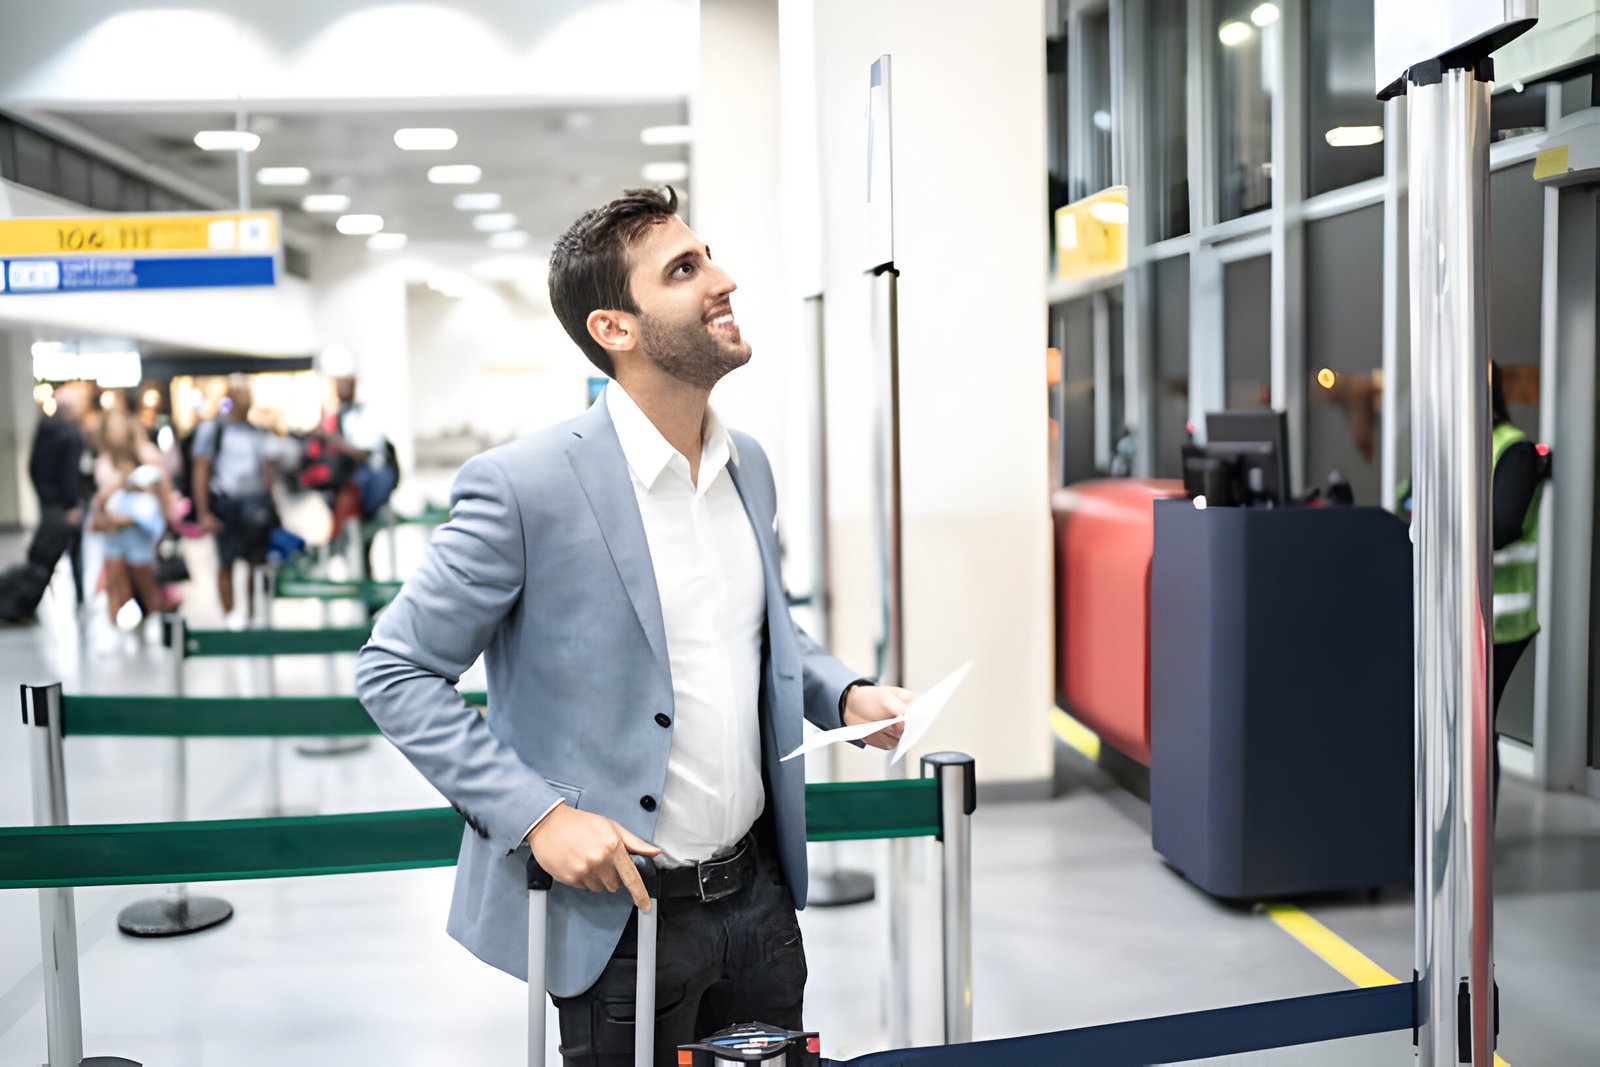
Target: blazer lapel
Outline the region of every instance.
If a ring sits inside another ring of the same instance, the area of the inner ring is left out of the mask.
[[[659,591],[630,473],[602,395],[580,420],[567,454],[588,503],[595,516],[607,548],[653,652],[664,667],[669,665]]]
[[[730,462],[727,469],[739,494],[757,540],[763,568],[767,605],[767,628],[770,648],[775,650],[777,645],[773,638],[775,626],[788,617],[788,604],[782,581],[776,545],[776,535],[769,521],[763,519],[764,513],[775,514],[775,504],[771,509],[761,506],[764,502],[754,500],[757,490],[746,482],[738,463]],[[781,670],[781,665],[773,663],[774,670]]]

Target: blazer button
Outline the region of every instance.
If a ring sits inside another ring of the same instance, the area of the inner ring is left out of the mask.
[[[657,805],[655,798],[649,795],[640,798],[639,802],[642,808],[647,811],[654,811]]]
[[[664,713],[657,713],[654,717],[656,723],[663,728],[669,727],[671,723],[670,717]]]

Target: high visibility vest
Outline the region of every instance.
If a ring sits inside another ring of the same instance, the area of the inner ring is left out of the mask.
[[[1535,488],[1523,525],[1520,539],[1493,553],[1493,636],[1495,644],[1515,642],[1531,637],[1540,630],[1535,609],[1538,516],[1542,491],[1542,482]],[[1509,423],[1503,423],[1493,430],[1493,463],[1496,467],[1501,456],[1508,447],[1527,438],[1523,432]]]

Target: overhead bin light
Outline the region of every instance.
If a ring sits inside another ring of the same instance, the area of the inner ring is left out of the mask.
[[[1243,22],[1230,20],[1219,27],[1218,38],[1224,46],[1232,47],[1240,45],[1251,39],[1254,33],[1251,27]]]
[[[689,164],[682,161],[662,161],[649,163],[643,167],[641,173],[644,180],[651,183],[660,184],[685,180],[689,174]]]
[[[194,138],[194,143],[200,148],[207,151],[234,151],[253,152],[259,145],[261,139],[259,135],[247,131],[229,130],[210,130],[197,133]]]
[[[428,172],[428,181],[437,184],[476,184],[481,178],[481,168],[474,165],[459,164],[455,165],[441,165],[430,168]]]
[[[382,230],[384,223],[382,216],[374,214],[351,214],[341,216],[336,223],[336,229],[342,234],[360,236],[374,234]]]
[[[496,232],[490,235],[488,242],[490,247],[499,250],[516,250],[524,248],[529,244],[529,234],[525,231],[515,231]]]
[[[261,167],[256,173],[256,183],[266,186],[297,186],[306,184],[309,180],[311,172],[307,167]]]
[[[458,139],[455,130],[445,128],[406,128],[395,131],[394,142],[399,148],[409,151],[439,151],[453,149],[457,144]]]
[[[351,201],[349,196],[341,194],[313,194],[303,198],[301,202],[302,210],[309,213],[342,213],[349,208]]]
[[[1250,19],[1256,26],[1264,28],[1278,21],[1280,16],[1280,11],[1276,4],[1270,2],[1266,2],[1261,4],[1251,12]]]
[[[692,128],[687,125],[664,125],[644,128],[640,135],[641,144],[651,146],[688,145],[692,139]]]
[[[501,206],[502,198],[499,193],[463,193],[456,196],[453,202],[456,209],[464,211],[495,211]]]
[[[517,216],[509,213],[495,213],[491,214],[481,214],[474,217],[472,221],[473,226],[477,231],[485,233],[507,231],[514,229],[517,224]]]
[[[1384,138],[1384,128],[1379,125],[1337,127],[1330,130],[1325,134],[1326,143],[1332,147],[1368,146],[1380,143]]]
[[[408,237],[405,233],[389,232],[378,232],[368,238],[366,246],[369,250],[378,251],[397,251],[403,249],[408,241]]]

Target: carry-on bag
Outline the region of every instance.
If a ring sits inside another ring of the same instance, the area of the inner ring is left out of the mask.
[[[29,560],[0,571],[0,620],[11,622],[23,622],[33,618],[52,577],[52,569]]]
[[[528,1067],[541,1067],[545,1063],[546,1041],[546,969],[548,892],[555,882],[531,855],[527,861],[528,903]],[[634,856],[634,862],[651,902],[651,909],[638,913],[638,937],[635,1004],[635,1064],[649,1067],[653,1061],[656,978],[656,952],[659,884],[655,865],[649,858]]]

